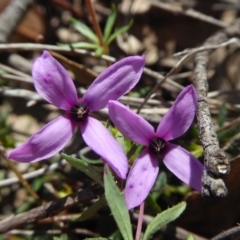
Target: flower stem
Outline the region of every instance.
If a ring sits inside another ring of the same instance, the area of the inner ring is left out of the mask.
[[[108,54],[108,49],[105,44],[104,41],[101,29],[100,28],[98,21],[97,21],[95,12],[93,7],[92,2],[91,0],[86,0],[87,7],[90,14],[92,18],[93,27],[96,34],[97,35],[101,46],[103,47],[105,55],[106,54]]]
[[[9,167],[16,175],[19,180],[26,189],[29,194],[40,204],[41,204],[41,201],[39,197],[36,192],[35,192],[27,181],[23,178],[21,174],[16,167],[12,161],[7,159],[1,151],[0,152],[1,159],[2,157],[7,163]]]
[[[143,219],[144,210],[144,206],[145,202],[143,201],[140,206],[139,211],[138,222],[137,229],[136,233],[135,240],[140,240],[142,227]]]

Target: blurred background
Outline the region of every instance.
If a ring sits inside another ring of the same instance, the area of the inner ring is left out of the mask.
[[[137,86],[126,96],[119,100],[134,110],[138,109],[144,99],[151,90],[172,68],[176,69],[168,80],[164,81],[151,96],[149,101],[142,107],[140,114],[156,127],[183,87],[192,83],[194,79],[194,54],[176,68],[181,57],[173,55],[186,49],[200,47],[208,38],[230,26],[235,26],[234,33],[230,37],[238,38],[240,33],[239,15],[240,11],[240,1],[236,0],[175,0],[156,1],[146,0],[131,0],[91,1],[95,17],[105,38],[102,46],[89,32],[89,28],[97,36],[92,16],[86,1],[76,0],[35,0],[0,0],[0,7],[0,217],[0,221],[11,215],[24,212],[53,200],[59,199],[79,190],[93,185],[94,181],[83,173],[67,163],[58,155],[46,160],[32,164],[17,163],[6,159],[6,154],[12,149],[22,143],[30,136],[51,120],[62,114],[59,110],[42,99],[34,89],[31,73],[32,62],[46,49],[67,69],[77,88],[80,97],[97,76],[101,72],[114,61],[130,55],[146,55],[146,68]],[[240,183],[239,179],[240,165],[238,158],[240,151],[239,143],[240,125],[240,57],[239,42],[215,49],[210,56],[207,71],[209,87],[209,106],[214,124],[221,146],[226,152],[231,162],[232,171],[225,179],[229,192],[227,198],[207,201],[181,182],[160,163],[161,172],[153,190],[147,201],[144,218],[144,228],[153,216],[183,200],[187,200],[187,209],[177,221],[160,230],[154,235],[153,239],[189,239],[190,234],[196,239],[209,239],[222,232],[238,225],[240,218]],[[85,211],[99,199],[95,198],[64,211],[54,217],[49,217],[1,234],[0,239],[20,240],[25,239],[33,240],[38,239],[82,239],[102,236],[111,239],[121,239],[114,220],[107,205],[103,203],[92,215],[80,218]],[[196,120],[190,130],[182,137],[173,142],[180,144],[202,161],[203,151],[199,139]],[[80,134],[78,130],[63,151],[80,158],[99,159],[83,142]],[[107,121],[107,110],[93,114],[99,119]],[[137,228],[137,208],[131,214],[133,229]],[[16,174],[24,177],[34,193],[29,192],[24,181],[19,179]],[[112,29],[107,25],[112,17]],[[107,36],[106,29],[110,31]]]

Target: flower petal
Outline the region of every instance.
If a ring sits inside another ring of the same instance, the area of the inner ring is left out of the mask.
[[[144,119],[140,116],[133,112],[122,104],[116,101],[109,101],[109,116],[112,121],[119,130],[124,136],[137,143],[143,145],[148,146],[151,140],[154,136],[154,128]]]
[[[124,192],[125,199],[128,209],[131,209],[137,206],[138,206],[145,200],[153,186],[156,180],[159,170],[159,166],[158,161],[156,155],[149,153],[147,149],[144,149],[137,159],[136,160],[132,167],[130,171],[126,182],[126,186]]]
[[[174,144],[168,143],[167,144],[167,148],[165,154],[164,152],[163,161],[164,163],[170,171],[176,175],[180,180],[189,185],[196,190],[200,192],[201,192],[202,185],[201,180],[204,168],[200,161],[194,157],[191,153],[179,146]]]
[[[83,103],[87,105],[91,111],[99,110],[107,106],[109,100],[116,100],[125,94],[135,86],[139,80],[142,74],[144,68],[145,58],[144,56],[136,56],[132,57],[127,57],[113,64],[100,74],[90,86],[87,91],[84,95],[82,99]]]
[[[102,157],[105,162],[107,162],[114,171],[120,178],[125,179],[128,171],[128,161],[125,155],[123,150],[117,141],[105,127],[102,123],[92,117],[88,117],[86,121],[80,124],[80,128],[82,133],[82,136],[88,146],[95,152]]]
[[[49,102],[63,110],[69,110],[73,105],[77,103],[78,100],[76,90],[72,80],[66,71],[60,63],[56,60],[45,50],[40,57],[36,59],[33,65],[32,74],[34,81],[35,88],[42,97]]]
[[[51,157],[55,154],[62,150],[72,136],[76,126],[71,120],[64,116],[60,116],[47,124],[39,131],[33,135],[24,143],[20,146],[13,150],[9,153],[8,158],[15,160],[15,161],[27,163],[31,162],[35,162]]]
[[[157,136],[162,138],[166,140],[171,140],[176,138],[180,136],[186,132],[192,123],[196,112],[198,99],[197,98],[197,94],[193,86],[194,85],[190,85],[182,90],[182,91],[179,95],[170,109],[165,115],[162,119],[158,127],[156,132]]]

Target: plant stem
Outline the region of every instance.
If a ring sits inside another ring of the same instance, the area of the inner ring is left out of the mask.
[[[36,192],[35,192],[27,181],[23,178],[21,174],[16,167],[12,161],[7,159],[1,151],[0,152],[1,159],[2,157],[7,163],[9,167],[16,175],[19,180],[26,189],[29,194],[40,204],[41,204],[41,201],[39,197]]]
[[[143,201],[140,206],[139,211],[138,222],[137,229],[136,233],[135,240],[140,240],[142,227],[143,219],[144,210],[144,206],[145,202]]]
[[[90,14],[92,18],[93,27],[96,34],[97,35],[101,46],[103,47],[105,55],[106,54],[108,54],[108,49],[105,44],[104,41],[101,29],[100,28],[98,21],[97,21],[95,12],[93,7],[92,2],[91,0],[86,0],[87,7]]]

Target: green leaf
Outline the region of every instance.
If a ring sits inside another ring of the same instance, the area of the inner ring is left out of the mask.
[[[223,130],[217,133],[218,138],[220,142],[224,140],[226,140],[238,134],[239,132],[240,134],[240,126],[238,125],[234,127],[235,128]]]
[[[38,191],[42,186],[43,184],[49,180],[48,177],[40,177],[42,178],[37,178],[33,180],[32,184],[31,184],[33,189],[35,190],[33,191]]]
[[[114,136],[117,141],[121,146],[123,149],[125,154],[126,154],[128,149],[126,143],[125,144],[125,139],[121,132],[117,130],[116,129],[116,134],[115,132]]]
[[[190,234],[187,238],[187,240],[195,240],[193,236],[191,235]]]
[[[32,205],[35,203],[35,199],[31,197],[29,197],[27,202],[25,202],[18,207],[16,211],[16,214],[19,214],[28,210],[31,209]]]
[[[103,163],[101,159],[102,158],[98,159],[92,159],[85,157],[83,153],[80,153],[80,158],[86,162],[92,165],[103,165]]]
[[[104,50],[103,47],[100,47],[96,49],[95,52],[95,56],[100,57],[103,53]]]
[[[137,145],[133,143],[129,142],[131,143],[129,150],[127,154],[127,158],[128,158],[130,163],[132,164],[136,159],[139,155],[143,148],[143,146],[139,145]]]
[[[88,26],[81,22],[73,18],[71,18],[70,21],[72,24],[75,30],[79,32],[90,40],[94,43],[97,43],[95,44],[99,45],[99,41],[97,36],[96,35]]]
[[[160,206],[158,205],[157,200],[161,194],[162,191],[165,186],[166,186],[167,182],[167,176],[165,172],[163,171],[161,171],[153,187],[151,192],[148,196],[146,202],[147,200],[147,205],[149,206],[152,215],[156,215],[158,213],[162,212],[162,210]]]
[[[196,158],[200,158],[203,154],[203,147],[200,145],[193,142],[190,142],[186,147]]]
[[[197,128],[198,127],[192,126],[191,126],[189,130],[189,132],[193,138],[199,139],[199,132]]]
[[[143,237],[143,240],[147,240],[157,231],[163,227],[167,224],[179,217],[185,209],[186,207],[186,202],[182,202],[172,207],[157,215],[149,224]]]
[[[166,186],[167,182],[167,174],[163,171],[161,171],[156,181],[155,182],[154,187],[153,187],[151,195],[154,200],[158,200],[156,199],[158,198],[160,194],[160,190],[164,187]]]
[[[158,213],[162,212],[162,210],[158,204],[155,198],[150,194],[147,198],[146,202],[147,202],[148,207],[152,209],[150,209],[154,214],[154,215]]]
[[[226,103],[224,102],[221,106],[218,117],[218,123],[219,127],[222,127],[226,119],[227,114]]]
[[[98,237],[96,238],[85,238],[85,240],[108,240],[108,238]]]
[[[72,157],[64,153],[61,153],[61,155],[66,161],[79,170],[83,172],[94,180],[101,185],[103,185],[102,178],[101,180],[101,175],[89,164],[82,160],[74,157]]]
[[[87,49],[94,50],[98,48],[99,46],[95,44],[86,42],[77,42],[75,43],[70,43],[66,44],[58,43],[58,46],[65,47],[69,47],[69,46],[73,48]]]
[[[109,206],[112,214],[124,239],[125,240],[132,240],[133,238],[131,224],[128,210],[126,206],[125,200],[122,193],[120,191],[116,184],[107,164],[106,163],[105,169],[104,176],[105,196]]]
[[[69,239],[67,234],[63,234],[59,237],[53,237],[53,240],[68,240]]]
[[[117,11],[116,6],[115,4],[112,4],[111,10],[112,9],[111,13],[108,18],[105,26],[104,33],[104,41],[107,42],[107,40],[109,37],[113,29],[114,24],[116,20],[117,15]]]
[[[106,43],[108,44],[106,45],[110,45],[110,44],[117,36],[126,32],[129,30],[133,23],[133,20],[131,20],[128,25],[120,28],[113,33],[108,39]]]
[[[122,240],[123,239],[122,236],[121,232],[117,229],[116,230],[116,231],[111,234],[108,239],[109,240]]]
[[[99,200],[92,205],[85,211],[82,213],[80,217],[75,220],[81,221],[84,221],[90,218],[95,215],[98,211],[100,209],[106,204],[106,201],[104,196],[102,196]]]

